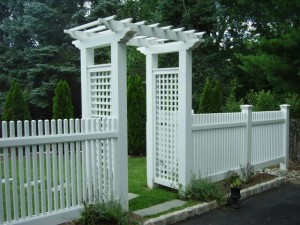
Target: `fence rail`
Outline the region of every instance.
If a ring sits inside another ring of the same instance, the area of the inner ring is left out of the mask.
[[[0,224],[55,224],[62,223],[79,215],[79,211],[82,207],[83,202],[91,202],[97,199],[111,198],[118,184],[114,175],[117,164],[113,162],[116,157],[117,134],[116,119],[110,118],[96,118],[98,119],[74,120],[28,121],[13,123],[2,122],[2,135],[0,139],[0,148],[2,152],[2,159],[0,163]]]
[[[242,106],[242,113],[192,114],[193,165],[193,171],[196,175],[212,177],[215,180],[221,180],[229,170],[239,170],[241,166],[246,166],[248,162],[256,168],[261,168],[275,164],[281,163],[282,167],[287,166],[288,160],[288,131],[289,126],[288,107],[282,104],[281,111],[259,112],[252,112],[251,106]]]

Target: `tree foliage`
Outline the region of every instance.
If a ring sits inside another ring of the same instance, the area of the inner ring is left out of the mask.
[[[293,91],[299,94],[300,92],[300,59],[299,55],[300,47],[300,29],[295,29],[279,37],[273,38],[271,39],[261,38],[256,42],[252,42],[248,43],[248,46],[250,53],[249,55],[240,55],[241,63],[240,67],[255,84],[257,89],[264,89],[269,88],[279,92],[287,90]]]
[[[222,93],[221,89],[220,84],[218,81],[211,83],[209,79],[207,78],[203,91],[200,97],[199,112],[202,113],[214,113],[221,112],[222,108]]]
[[[275,95],[270,91],[264,91],[264,90],[257,92],[253,92],[255,91],[251,90],[246,97],[248,104],[250,104],[254,106],[253,111],[267,111],[278,110],[279,108],[279,103],[277,100]]]
[[[7,94],[3,109],[2,118],[3,121],[11,121],[26,120],[30,120],[31,118],[30,112],[26,103],[24,99],[23,94],[21,91],[20,85],[15,81],[13,82],[12,82],[8,93]]]
[[[54,92],[55,84],[61,79],[68,80],[74,90],[78,89],[79,83],[79,53],[71,43],[71,39],[63,33],[63,29],[73,22],[72,17],[82,6],[82,1],[60,1],[44,0],[38,1],[32,0],[22,1],[12,0],[1,3],[1,7],[5,9],[4,14],[1,21],[0,32],[2,40],[1,44],[2,51],[0,57],[0,102],[8,88],[10,80],[17,80],[24,91],[24,97],[29,103],[34,118],[38,119],[42,119],[51,117],[52,98]]]
[[[69,119],[74,117],[74,113],[71,95],[71,92],[68,83],[65,81],[60,80],[57,84],[55,91],[55,94],[53,98],[53,118],[56,119]]]
[[[141,76],[128,76],[128,85],[127,94],[128,102],[127,106],[128,110],[128,146],[129,154],[137,155],[141,154],[145,155],[146,145],[146,97],[145,88]]]

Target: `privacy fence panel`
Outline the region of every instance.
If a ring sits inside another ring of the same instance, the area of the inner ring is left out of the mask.
[[[205,177],[211,177],[215,180],[222,180],[229,170],[234,170],[238,171],[249,163],[257,169],[280,163],[283,169],[287,167],[288,163],[289,127],[289,117],[288,106],[282,104],[281,111],[261,112],[252,112],[252,106],[242,106],[242,113],[236,113],[199,114],[192,114],[193,157],[193,173],[198,176]]]
[[[284,137],[284,131],[285,119],[283,111],[274,111],[272,112],[253,112],[252,142],[252,152],[251,163],[260,167],[264,167],[273,164],[282,162],[285,156],[285,152],[283,151]]]
[[[108,118],[98,118],[96,119],[77,120],[39,121],[2,123],[2,135],[0,141],[2,156],[0,162],[0,224],[55,224],[62,223],[78,215],[83,203],[88,203],[100,199],[109,199],[115,194],[115,187],[119,185],[114,178],[114,172],[117,165],[114,162],[116,153],[117,138],[116,119]],[[93,167],[89,165],[98,165]]]
[[[193,170],[195,175],[204,176],[213,176],[217,177],[222,174],[230,168],[234,169],[239,168],[240,164],[247,162],[245,151],[243,151],[245,144],[245,115],[240,113],[223,113],[221,114],[203,114],[193,115],[193,152],[194,166]]]

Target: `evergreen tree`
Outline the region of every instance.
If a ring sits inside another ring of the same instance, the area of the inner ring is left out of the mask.
[[[53,118],[56,119],[68,119],[73,118],[74,114],[73,106],[72,102],[71,93],[68,83],[65,81],[60,80],[57,84],[55,91],[55,95],[53,99]]]
[[[220,84],[218,81],[212,84],[211,83],[209,79],[210,78],[207,78],[203,91],[200,97],[199,112],[202,113],[214,113],[221,112],[222,110],[222,93]]]
[[[6,98],[3,110],[2,119],[4,121],[9,121],[26,120],[30,120],[31,116],[27,105],[22,94],[20,85],[15,81],[11,83],[11,86],[7,95]]]
[[[202,113],[209,113],[210,111],[210,101],[212,94],[213,91],[211,86],[209,78],[207,78],[203,91],[200,97],[199,112]]]
[[[128,114],[128,146],[129,154],[138,155],[143,154],[144,156],[146,149],[146,95],[144,85],[141,76],[128,76],[128,85],[127,94],[128,102],[127,106]]]

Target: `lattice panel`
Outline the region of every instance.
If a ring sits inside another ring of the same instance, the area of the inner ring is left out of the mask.
[[[177,141],[178,133],[177,131],[178,127],[178,70],[168,70],[163,69],[155,71],[155,96],[156,118],[156,178],[158,178],[158,184],[160,179],[164,181],[164,182],[168,182],[170,186],[178,182],[178,157],[177,153],[178,145]]]
[[[110,116],[111,114],[111,71],[109,70],[104,70],[106,71],[92,72],[90,73],[91,97],[91,110],[92,118],[96,118],[106,116]]]

